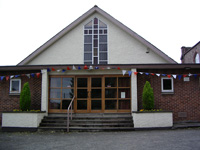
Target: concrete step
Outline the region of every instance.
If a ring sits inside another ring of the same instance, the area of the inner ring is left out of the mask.
[[[105,132],[112,131],[134,131],[134,128],[132,127],[102,127],[104,128],[100,127],[71,127],[69,128],[70,132],[75,132],[73,131],[78,132],[100,132],[107,131]],[[38,131],[45,131],[49,130],[58,131],[67,131],[67,127],[40,127],[39,126]]]
[[[74,119],[70,120],[70,130],[85,131],[107,131],[109,130],[116,131],[123,130],[121,131],[128,130],[133,130],[133,122],[131,114],[123,113],[125,114],[73,114],[73,118]],[[67,128],[67,119],[66,114],[50,114],[43,119],[40,125],[39,129],[44,130],[66,130]]]

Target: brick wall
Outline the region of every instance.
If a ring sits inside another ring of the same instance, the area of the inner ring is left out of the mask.
[[[190,51],[185,54],[183,59],[182,62],[183,63],[195,63],[195,56],[197,52],[200,56],[200,43],[198,44],[191,49]]]
[[[0,83],[0,118],[0,122],[1,124],[2,116],[2,112],[5,111],[13,111],[13,109],[19,109],[20,97],[19,95],[10,95],[9,92],[10,84],[10,80],[6,81],[5,77],[2,82],[1,80]],[[35,77],[28,78],[27,76],[22,76],[18,77],[21,78],[21,88],[23,88],[23,84],[26,82],[30,82],[29,83],[31,94],[31,109],[38,110],[42,109],[41,108],[41,74],[39,78]],[[21,74],[23,73],[19,72],[15,74]],[[7,73],[3,75],[8,75],[8,73]],[[3,76],[2,73],[1,75]],[[39,70],[38,72],[40,72]],[[33,73],[32,71],[31,73]]]
[[[183,78],[179,79],[174,79],[174,94],[162,94],[161,89],[161,77],[149,75],[150,76],[144,75],[142,75],[138,74],[138,105],[138,109],[142,109],[142,93],[145,82],[148,81],[150,82],[154,92],[155,102],[155,108],[158,109],[173,111],[173,114],[174,122],[189,121],[200,121],[200,82],[199,75],[196,79],[193,75],[193,77],[190,77],[190,81],[188,82],[183,81]],[[198,70],[192,70],[188,71],[184,70],[138,70],[138,72],[147,72],[151,73],[153,72],[157,73],[170,74],[174,73],[175,74],[197,73]]]

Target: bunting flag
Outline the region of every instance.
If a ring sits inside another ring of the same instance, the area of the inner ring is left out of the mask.
[[[137,75],[138,73],[139,72],[134,72],[134,75]]]
[[[1,82],[3,80],[5,76],[1,76]]]
[[[144,73],[147,75],[149,75],[149,73]]]
[[[84,68],[85,70],[88,69],[87,65],[85,65]]]
[[[59,69],[55,71],[60,72],[61,72],[61,69]]]
[[[99,67],[95,67],[95,69],[99,69]]]
[[[12,75],[11,74],[10,79],[14,78],[14,75]]]
[[[35,75],[34,72],[33,74],[32,72],[31,75],[34,79]]]
[[[187,77],[186,73],[185,75],[184,73],[183,77]]]
[[[177,76],[178,75],[172,75],[175,80]]]
[[[138,72],[142,75],[144,73],[142,72]]]
[[[9,80],[9,76],[6,76],[6,81],[8,81]]]
[[[30,78],[30,74],[26,74],[27,77]]]
[[[162,74],[162,76],[166,76],[166,74]]]
[[[20,75],[16,75],[13,77],[17,78],[21,76]]]
[[[81,67],[79,65],[78,70],[81,70]]]
[[[112,69],[109,67],[107,67],[107,69]]]
[[[68,66],[67,69],[67,70],[71,70]]]
[[[171,78],[171,75],[167,75],[168,78]]]
[[[155,74],[159,77],[161,75],[159,74]]]
[[[54,67],[53,69],[52,67],[52,71],[55,71]]]
[[[93,68],[93,66],[91,66],[90,65],[89,70],[92,70]]]
[[[47,72],[50,72],[51,71],[50,68],[47,68]]]
[[[132,72],[133,71],[128,71],[129,76],[131,76]]]
[[[123,77],[126,73],[126,70],[122,70]]]
[[[182,76],[183,75],[178,75],[178,79],[180,80]]]
[[[117,67],[118,70],[121,70],[120,67]]]
[[[36,73],[37,78],[41,77],[40,76],[40,73]]]
[[[195,78],[196,79],[198,75],[196,74],[193,75]]]
[[[75,66],[73,64],[72,70],[77,70]]]
[[[62,72],[65,72],[67,70],[63,69],[62,68]]]

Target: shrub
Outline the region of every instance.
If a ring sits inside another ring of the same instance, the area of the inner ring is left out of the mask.
[[[24,111],[30,110],[31,100],[31,96],[30,91],[29,84],[27,81],[24,85],[20,95],[20,108],[23,112]]]
[[[152,89],[150,84],[147,80],[145,84],[146,85],[144,85],[142,98],[143,102],[142,100],[143,106],[143,108],[146,110],[150,110],[154,109],[154,98],[153,89]]]

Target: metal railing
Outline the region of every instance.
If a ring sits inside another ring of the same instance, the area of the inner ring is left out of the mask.
[[[70,117],[72,121],[72,105],[75,98],[75,96],[74,96],[71,101],[68,107],[67,112],[67,132],[69,132],[69,122],[70,120],[69,119]],[[71,109],[71,113],[70,112],[70,107]],[[71,114],[71,117],[69,115]]]

